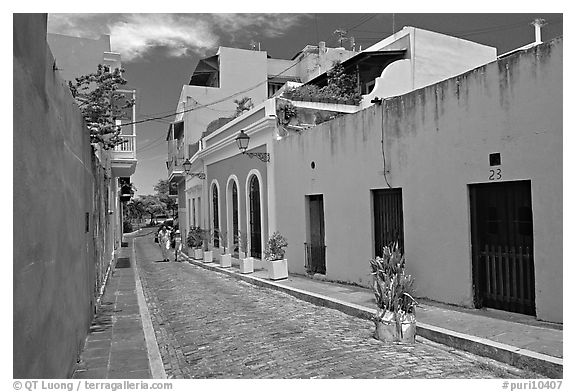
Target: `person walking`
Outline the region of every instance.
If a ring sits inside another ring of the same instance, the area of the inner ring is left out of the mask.
[[[170,232],[165,225],[162,225],[157,235],[158,237],[158,242],[161,249],[163,260],[165,262],[169,261],[168,252],[170,245],[171,240],[170,236]]]

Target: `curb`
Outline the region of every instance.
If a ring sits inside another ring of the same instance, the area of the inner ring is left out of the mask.
[[[132,254],[133,268],[136,286],[137,300],[145,339],[150,371],[153,379],[165,379],[167,378],[155,334],[147,303],[144,295],[142,286],[137,265],[134,243],[134,239],[132,239]]]
[[[426,339],[478,355],[489,358],[520,368],[536,372],[550,378],[563,379],[563,359],[512,346],[473,336],[418,322],[417,327],[417,334]],[[283,292],[315,305],[335,309],[352,316],[369,320],[376,314],[376,310],[359,305],[339,300],[322,295],[299,289],[284,286],[279,283],[243,274],[225,268],[195,260],[186,255],[181,254],[189,263],[209,270],[226,274],[240,280],[259,286]]]

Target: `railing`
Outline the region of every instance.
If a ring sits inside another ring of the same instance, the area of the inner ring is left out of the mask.
[[[183,156],[179,157],[172,157],[172,159],[168,161],[166,161],[167,168],[169,173],[171,173],[177,170],[181,171],[183,170],[183,166],[182,166],[185,160]]]
[[[326,272],[325,254],[326,246],[322,244],[315,244],[305,243],[305,249],[306,253],[305,262],[305,268],[308,273],[316,273],[325,274]]]
[[[535,305],[534,268],[533,253],[529,247],[522,247],[485,245],[477,254],[481,284],[481,288],[484,305],[500,309],[528,314],[535,314]]]
[[[136,135],[121,135],[123,142],[118,145],[114,147],[113,152],[114,150],[113,156],[114,154],[115,159],[136,159]]]

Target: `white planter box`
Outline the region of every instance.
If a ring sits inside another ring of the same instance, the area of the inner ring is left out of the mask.
[[[276,280],[288,278],[287,259],[271,261],[268,264],[268,275],[271,280]]]
[[[242,258],[244,259],[240,259],[240,273],[241,273],[245,274],[254,272],[253,258]]]
[[[225,268],[230,267],[232,266],[231,261],[232,259],[231,254],[221,254],[220,257],[220,266]]]
[[[218,258],[222,253],[222,252],[221,248],[212,248],[213,256],[214,258]]]
[[[203,251],[202,249],[194,249],[193,252],[193,258],[196,260],[202,260],[204,256]]]
[[[213,262],[213,251],[204,251],[204,260],[202,260],[206,263],[210,263]]]

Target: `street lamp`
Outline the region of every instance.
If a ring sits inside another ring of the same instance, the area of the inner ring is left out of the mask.
[[[263,162],[270,162],[270,153],[261,153],[257,152],[257,153],[246,152],[249,144],[250,138],[242,129],[240,133],[235,140],[237,144],[240,151],[244,154],[251,158],[257,157],[259,159]]]
[[[205,173],[201,172],[190,172],[192,165],[192,163],[188,160],[190,159],[186,159],[182,165],[186,174],[190,175],[192,177],[197,177],[201,179],[205,179],[206,178]]]

